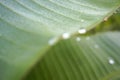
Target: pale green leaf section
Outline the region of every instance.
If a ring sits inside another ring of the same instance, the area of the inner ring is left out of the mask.
[[[49,50],[48,51],[45,57],[39,62],[37,64],[31,71],[24,80],[120,80],[120,40],[120,33],[118,32],[106,32],[108,33],[104,33],[91,36],[76,36],[71,38],[67,40],[63,40],[54,46]]]
[[[48,40],[54,36],[58,36],[65,32],[72,33],[77,32],[78,29],[83,28],[87,29],[88,30],[93,27],[97,24],[101,22],[106,17],[110,16],[117,8],[120,4],[120,0],[0,0],[0,80],[20,80],[23,75],[33,66],[36,61],[42,57],[43,53],[46,49],[48,47]]]

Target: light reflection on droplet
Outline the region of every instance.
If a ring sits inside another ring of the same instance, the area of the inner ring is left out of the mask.
[[[77,36],[76,41],[80,41],[81,40],[79,36],[78,38]]]
[[[113,59],[109,59],[109,64],[114,64],[115,62]]]
[[[48,41],[49,45],[53,45],[57,42],[57,38],[53,38]]]
[[[62,37],[63,39],[67,39],[70,38],[70,34],[68,33],[63,33]]]
[[[83,34],[85,34],[87,32],[86,29],[82,28],[84,29],[80,29],[79,28],[78,33]]]

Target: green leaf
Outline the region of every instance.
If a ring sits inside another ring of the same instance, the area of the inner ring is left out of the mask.
[[[20,80],[23,75],[25,75],[38,59],[41,59],[46,50],[52,46],[48,46],[48,40],[53,37],[59,36],[63,33],[65,32],[72,33],[77,32],[78,29],[83,28],[87,30],[91,29],[93,27],[102,21],[105,17],[109,17],[119,6],[120,4],[120,0],[111,0],[113,1],[107,0],[68,0],[70,1],[64,0],[0,0],[0,80]]]
[[[47,53],[43,59],[39,62],[38,62],[36,66],[32,68],[32,69],[24,80],[120,80],[120,56],[119,58],[120,54],[120,32],[106,32],[108,33],[104,33],[91,36],[76,36],[71,38],[67,40],[63,40],[54,46],[49,50],[48,49]]]

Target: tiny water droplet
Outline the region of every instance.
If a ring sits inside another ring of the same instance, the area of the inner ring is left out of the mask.
[[[108,19],[108,17],[106,17],[105,16],[104,21],[107,21]]]
[[[57,42],[57,38],[53,38],[48,41],[49,45],[53,45]]]
[[[80,41],[81,40],[79,36],[78,38],[77,36],[76,41]]]
[[[90,37],[86,37],[86,40],[90,40]]]
[[[62,39],[66,39],[70,38],[70,34],[68,33],[63,33],[62,37],[64,38]]]
[[[79,28],[78,33],[83,34],[87,33],[86,32],[86,29],[82,28],[84,29],[80,29]]]
[[[84,22],[83,18],[81,21],[82,22]]]
[[[97,44],[93,46],[96,48],[100,48],[99,47]]]
[[[109,64],[114,64],[115,63],[113,59],[109,59]]]

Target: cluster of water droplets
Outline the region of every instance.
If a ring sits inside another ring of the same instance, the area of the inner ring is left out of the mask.
[[[51,38],[48,42],[48,44],[52,46],[53,45],[58,41],[58,38],[56,36],[55,38]],[[67,39],[70,38],[70,33],[63,33],[62,36],[63,39]]]
[[[66,32],[62,34],[62,39],[69,39],[71,35],[72,34]],[[57,41],[59,39],[55,38],[52,38],[48,41],[49,45],[54,45]],[[84,34],[88,31],[86,29],[82,28],[78,30],[78,33],[80,34]],[[81,40],[79,36],[78,38],[77,36],[76,41],[80,41]],[[83,22],[84,22],[84,20],[80,20]]]
[[[80,34],[84,34],[88,31],[86,29],[82,28],[78,30],[78,33]],[[76,41],[80,41],[82,39],[80,37],[76,37]]]
[[[82,39],[80,37],[76,37],[76,41],[80,41]],[[87,35],[86,40],[90,40],[90,37],[88,36]]]

